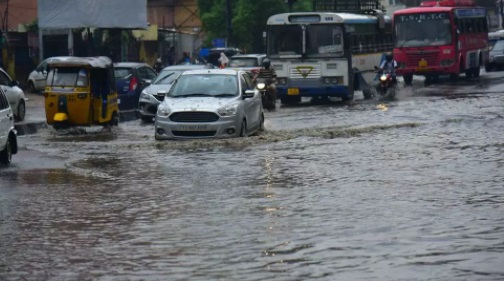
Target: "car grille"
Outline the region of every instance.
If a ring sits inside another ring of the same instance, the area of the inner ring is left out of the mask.
[[[317,79],[321,77],[321,70],[320,66],[316,65],[306,66],[301,65],[297,66],[291,66],[289,70],[289,77],[292,79],[302,79],[304,78],[309,79]]]
[[[419,66],[419,62],[423,59],[427,62],[427,66],[438,66],[439,64],[439,54],[438,50],[433,52],[425,53],[409,53],[407,54],[408,58],[408,66],[413,67],[417,67]]]
[[[172,133],[174,136],[183,137],[210,137],[215,136],[216,132],[217,131],[172,131]]]
[[[218,120],[219,118],[220,117],[216,114],[211,112],[178,112],[171,114],[170,119],[171,121],[176,122],[195,122],[193,123],[202,122],[204,123],[209,122],[214,122]]]
[[[162,102],[164,100],[165,96],[164,94],[162,95],[156,95],[158,94],[154,95],[154,96],[158,101]]]

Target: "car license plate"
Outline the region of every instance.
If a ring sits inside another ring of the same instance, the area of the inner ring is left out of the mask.
[[[297,88],[288,88],[287,94],[290,95],[299,95],[299,89]]]
[[[209,131],[209,126],[207,125],[179,125],[178,127],[177,125],[177,130],[182,131]]]

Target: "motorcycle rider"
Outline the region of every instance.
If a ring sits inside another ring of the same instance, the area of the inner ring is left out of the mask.
[[[276,98],[276,83],[275,85],[277,75],[276,74],[275,70],[271,67],[271,63],[269,59],[265,58],[262,63],[262,67],[256,74],[253,79],[253,82],[256,83],[256,80],[259,78],[265,79],[268,91],[271,94]]]
[[[382,63],[380,67],[380,69],[383,73],[384,70],[386,73],[390,73],[392,77],[394,83],[397,82],[396,77],[396,70],[398,67],[397,61],[393,59],[393,56],[391,52],[387,52],[385,55],[385,59]]]
[[[385,59],[380,66],[379,70],[379,74],[384,73],[382,72],[389,73],[390,73],[392,78],[392,83],[394,86],[397,82],[396,75],[396,70],[398,67],[397,60],[396,62],[393,58],[393,54],[391,52],[387,52],[386,54],[385,52]],[[377,90],[379,90],[380,86],[380,84],[377,85]]]
[[[159,58],[155,61],[157,62],[153,65],[154,70],[158,73],[162,72],[161,71],[164,67],[163,62],[162,64],[161,58]]]

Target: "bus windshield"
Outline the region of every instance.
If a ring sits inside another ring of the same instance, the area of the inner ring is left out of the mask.
[[[274,25],[269,27],[268,42],[268,54],[275,56],[276,55],[282,56],[289,55],[297,55],[301,56],[303,51],[302,44],[303,33],[302,29],[300,25]]]
[[[340,25],[329,25],[315,24],[306,26],[306,55],[309,57],[321,57],[342,56],[344,52],[343,49],[343,32]],[[284,26],[270,26],[269,31],[269,39],[268,54],[271,55],[287,56],[291,55],[300,56],[303,54],[303,30],[301,25],[288,25]]]
[[[335,56],[343,56],[343,35],[341,26],[333,25],[309,25],[307,28],[307,42],[306,46],[307,50],[307,54],[309,57],[324,56],[322,57]]]
[[[445,12],[441,13],[421,13],[405,15],[396,15],[395,19],[396,47],[413,47],[436,46],[448,45],[452,44],[451,20],[448,13]]]

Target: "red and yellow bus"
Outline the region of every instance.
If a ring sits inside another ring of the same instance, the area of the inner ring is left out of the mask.
[[[404,9],[396,11],[393,16],[393,26],[395,38],[394,58],[398,63],[398,74],[402,75],[406,84],[411,84],[413,75],[420,75],[434,79],[440,75],[450,75],[451,80],[458,80],[459,74],[464,73],[468,77],[479,77],[481,66],[485,65],[488,55],[488,30],[487,13],[485,8],[475,6],[472,0],[445,0],[436,2],[424,2],[418,7]]]

